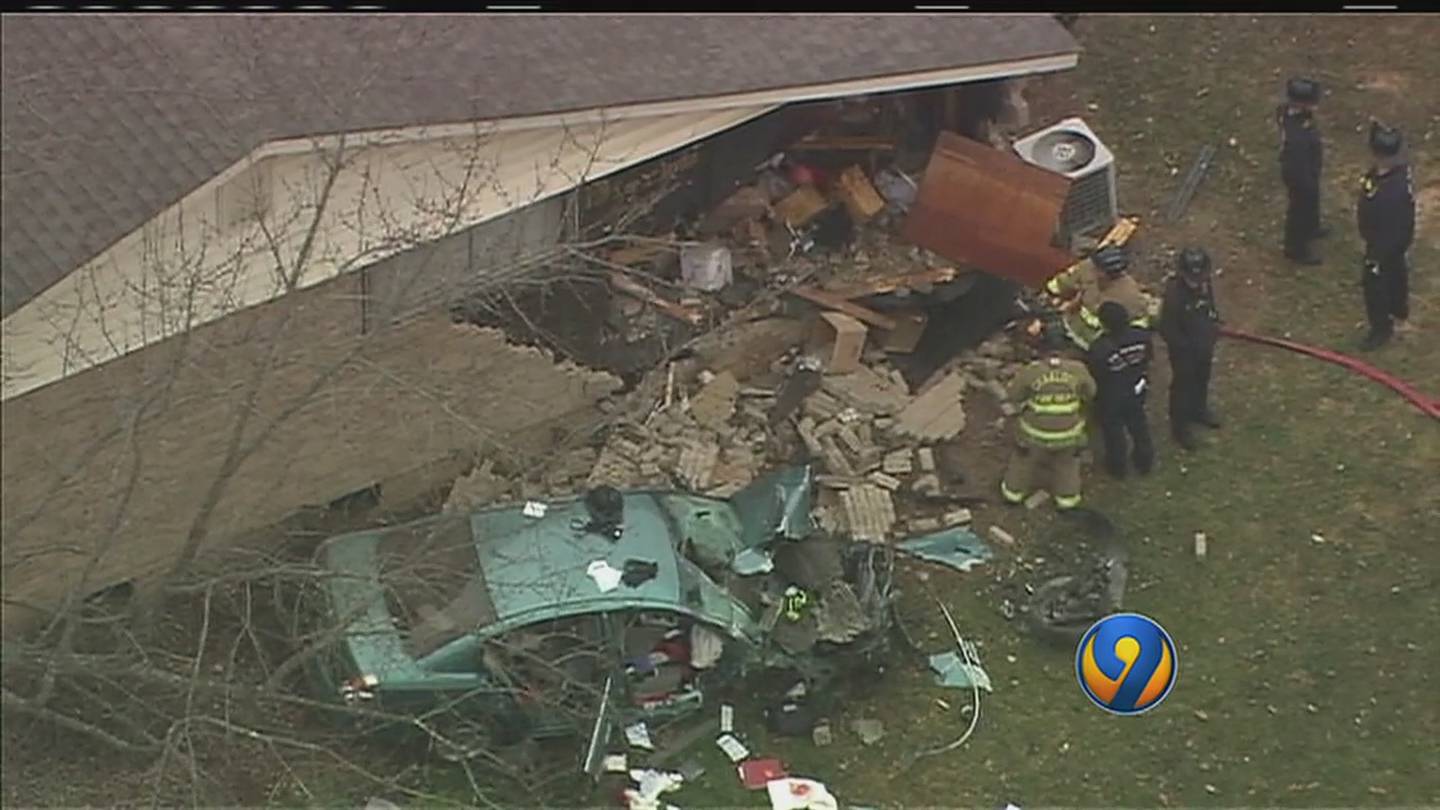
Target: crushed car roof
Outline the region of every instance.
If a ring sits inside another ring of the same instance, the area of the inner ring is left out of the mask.
[[[527,517],[518,509],[476,514],[471,521],[483,571],[499,619],[504,623],[538,614],[568,614],[620,603],[631,605],[641,602],[670,607],[683,601],[674,533],[670,519],[653,494],[633,493],[625,496],[624,531],[617,541],[582,528],[591,519],[581,500],[551,502],[542,518]],[[614,571],[623,571],[627,561],[655,564],[654,576],[635,585],[617,584],[605,590],[602,586],[605,575],[591,576],[591,565],[600,561]]]

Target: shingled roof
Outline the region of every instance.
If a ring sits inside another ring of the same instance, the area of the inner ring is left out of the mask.
[[[266,15],[220,16],[167,14],[83,16],[7,15],[0,33],[3,80],[3,233],[0,246],[0,314],[7,315],[208,179],[269,140],[306,135],[504,118],[795,87],[1074,53],[1077,44],[1049,15],[957,16],[704,16]]]

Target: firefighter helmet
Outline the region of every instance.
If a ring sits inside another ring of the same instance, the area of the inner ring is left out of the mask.
[[[1194,279],[1204,278],[1209,275],[1211,268],[1211,261],[1207,252],[1202,248],[1193,246],[1184,248],[1180,253],[1178,259],[1178,265],[1179,271],[1183,276]]]
[[[1092,261],[1108,276],[1117,276],[1125,272],[1128,267],[1128,255],[1122,247],[1115,245],[1107,245],[1097,250],[1092,256]]]
[[[1372,121],[1369,133],[1368,141],[1371,151],[1378,156],[1389,157],[1397,155],[1401,148],[1403,141],[1401,134],[1397,129],[1387,127],[1376,121]]]
[[[1288,79],[1286,86],[1286,98],[1292,102],[1308,104],[1314,104],[1320,102],[1321,90],[1319,84],[1311,79],[1299,77]]]

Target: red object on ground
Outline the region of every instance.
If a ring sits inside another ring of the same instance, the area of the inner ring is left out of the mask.
[[[797,186],[810,185],[818,187],[824,185],[825,175],[820,170],[810,165],[792,161],[788,171],[788,179]]]
[[[1387,386],[1404,397],[1430,417],[1440,421],[1440,399],[1430,399],[1405,381],[1358,359],[1326,349],[1314,347],[1288,340],[1256,335],[1223,326],[1220,331],[1225,336],[1277,347],[1331,362]]]
[[[776,779],[784,778],[787,774],[785,767],[780,760],[772,758],[752,759],[742,762],[738,767],[739,774],[743,784],[747,789],[756,790],[765,788],[767,783]]]

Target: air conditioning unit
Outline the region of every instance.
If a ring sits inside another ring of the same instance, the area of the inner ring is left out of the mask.
[[[1073,181],[1060,217],[1060,238],[1068,242],[1069,237],[1112,226],[1118,215],[1114,157],[1081,118],[1068,118],[1016,141],[1013,148],[1022,159],[1031,164],[1064,175]]]

